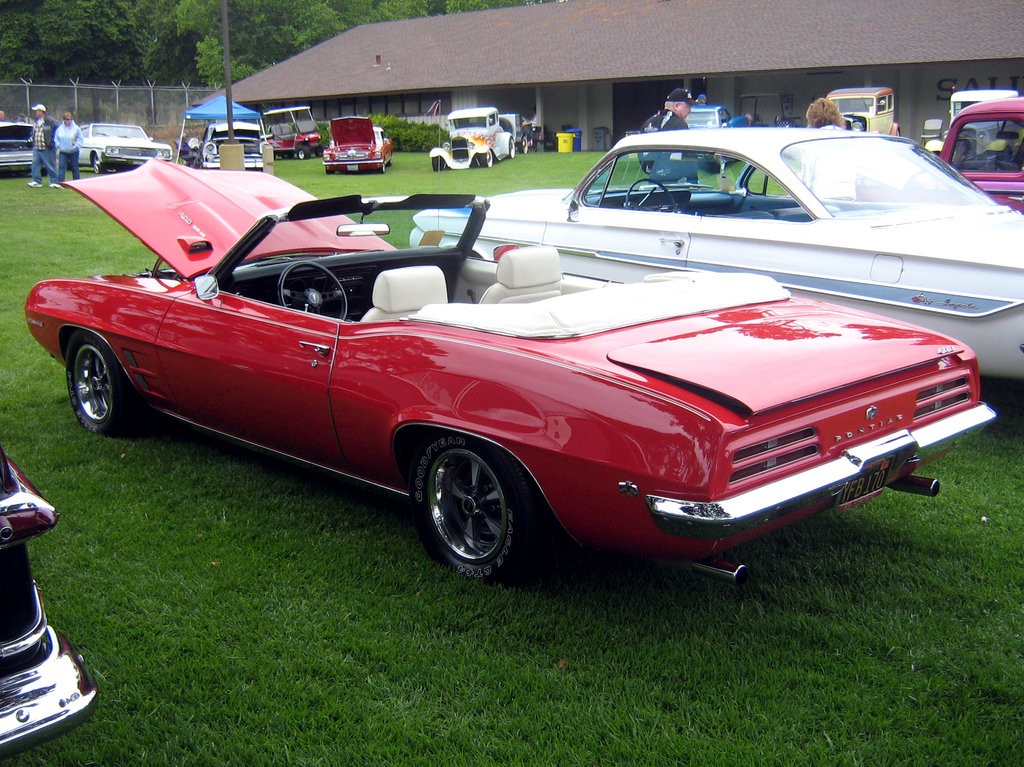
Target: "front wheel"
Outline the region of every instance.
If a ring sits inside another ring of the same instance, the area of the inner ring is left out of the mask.
[[[103,164],[100,161],[100,155],[94,152],[91,156],[91,165],[92,169],[95,174],[99,174],[103,172],[104,168]]]
[[[126,433],[136,414],[138,399],[119,363],[107,344],[94,334],[84,331],[77,331],[70,340],[66,356],[66,373],[68,393],[74,413],[83,427],[95,433],[107,435],[114,435]]]
[[[311,155],[310,149],[308,145],[301,145],[296,148],[295,153],[296,158],[300,160],[304,160],[308,159]]]
[[[506,452],[481,441],[459,435],[447,434],[425,441],[417,451],[410,472],[410,489],[414,517],[421,542],[433,558],[464,575],[501,583],[521,581],[546,559],[543,500],[522,466]]]

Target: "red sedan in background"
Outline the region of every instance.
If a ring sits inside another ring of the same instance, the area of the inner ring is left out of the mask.
[[[331,144],[324,150],[323,159],[326,174],[351,171],[377,171],[384,173],[392,161],[393,141],[385,135],[382,128],[373,125],[368,117],[338,117],[331,120]]]

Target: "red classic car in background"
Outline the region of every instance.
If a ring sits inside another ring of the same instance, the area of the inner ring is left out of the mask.
[[[157,266],[131,275],[47,280],[35,285],[26,302],[27,327],[51,355],[66,366],[72,409],[86,429],[109,434],[132,427],[138,407],[151,407],[204,429],[409,498],[422,543],[435,559],[467,575],[506,582],[521,579],[572,544],[690,562],[717,574],[740,580],[744,568],[714,558],[724,550],[820,511],[846,508],[890,488],[932,495],[939,484],[916,473],[995,414],[980,401],[976,360],[969,348],[936,332],[796,297],[767,277],[745,274],[683,273],[629,285],[561,274],[557,250],[542,246],[509,251],[497,262],[476,257],[473,249],[488,203],[472,196],[422,195],[368,199],[357,195],[319,200],[273,175],[204,172],[155,161],[133,174],[68,183],[128,228],[159,256]],[[465,212],[465,225],[456,244],[395,249],[385,238],[407,239],[409,230],[397,218],[427,208]]]
[[[953,121],[940,151],[940,156],[999,202],[1024,212],[1024,97],[982,102],[963,108]]]
[[[332,136],[330,144],[323,152],[323,161],[326,173],[331,174],[339,172],[377,170],[384,174],[392,161],[393,151],[393,144],[391,139],[387,137],[379,126],[374,126],[369,118],[364,117],[350,116],[331,119],[331,130]]]
[[[0,759],[60,734],[79,724],[89,716],[96,697],[96,685],[66,638],[48,625],[39,588],[32,577],[26,541],[54,528],[59,514],[43,499],[24,475],[0,448],[0,572],[2,576],[3,602],[0,608]]]
[[[307,106],[294,106],[268,110],[262,113],[263,122],[268,132],[266,140],[273,148],[275,157],[294,157],[298,159],[306,159],[321,154],[321,138],[317,124],[312,115],[311,109]]]

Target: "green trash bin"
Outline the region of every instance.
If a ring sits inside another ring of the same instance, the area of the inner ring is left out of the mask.
[[[557,152],[573,152],[573,147],[575,136],[575,134],[560,132],[556,134],[557,142]]]

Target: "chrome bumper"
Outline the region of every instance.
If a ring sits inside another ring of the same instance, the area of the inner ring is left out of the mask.
[[[65,732],[88,718],[96,698],[97,686],[68,641],[51,627],[46,627],[43,639],[42,657],[35,665],[6,677],[0,678],[0,759]]]
[[[836,459],[808,470],[718,502],[705,502],[666,498],[648,495],[646,499],[653,521],[664,533],[705,540],[723,539],[828,500],[838,507],[844,489],[852,480],[867,479],[874,469],[873,462],[890,456],[893,460],[890,475],[935,453],[952,447],[959,436],[983,425],[997,415],[984,403],[973,408],[912,431],[906,430],[851,448]]]

